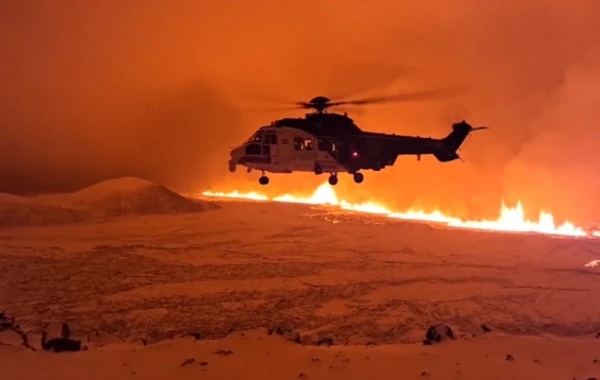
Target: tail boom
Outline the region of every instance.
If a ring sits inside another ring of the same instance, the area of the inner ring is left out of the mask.
[[[481,130],[488,129],[487,127],[473,127],[464,121],[453,124],[453,131],[446,137],[440,140],[441,144],[439,146],[433,153],[434,157],[441,162],[449,162],[461,158],[457,152],[468,136],[473,132]]]

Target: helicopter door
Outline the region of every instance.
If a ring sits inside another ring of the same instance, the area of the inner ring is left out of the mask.
[[[276,132],[267,132],[265,136],[264,144],[269,146],[270,154],[272,156],[277,156],[278,154],[278,140]]]

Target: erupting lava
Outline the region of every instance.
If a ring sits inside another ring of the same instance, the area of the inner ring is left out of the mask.
[[[556,227],[553,216],[549,213],[541,212],[537,221],[531,221],[525,220],[523,208],[520,202],[513,209],[502,204],[499,218],[495,220],[467,221],[445,215],[438,211],[429,213],[418,210],[409,210],[405,212],[395,212],[375,203],[369,202],[357,204],[353,204],[338,198],[333,188],[327,182],[323,185],[319,186],[312,196],[307,198],[294,196],[287,194],[281,196],[270,198],[264,195],[253,192],[247,193],[241,193],[236,191],[227,193],[205,191],[202,195],[212,197],[218,197],[244,199],[260,201],[268,201],[317,205],[331,205],[346,210],[364,213],[384,215],[391,218],[440,223],[453,227],[511,232],[531,232],[555,235],[584,237],[589,236],[600,237],[599,232],[588,233],[568,221]]]

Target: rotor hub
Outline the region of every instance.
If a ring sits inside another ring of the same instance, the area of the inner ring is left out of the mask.
[[[319,113],[321,113],[327,108],[331,105],[331,103],[330,99],[324,96],[318,96],[313,98],[306,104],[311,108],[312,108]]]

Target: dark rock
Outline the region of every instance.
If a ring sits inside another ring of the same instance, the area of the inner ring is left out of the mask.
[[[539,364],[542,362],[538,359],[534,359],[533,362]]]
[[[45,340],[42,336],[42,348],[47,351],[53,351],[58,353],[61,352],[74,352],[81,351],[82,349],[81,341],[77,340],[67,339],[63,338],[47,339]]]
[[[208,365],[208,363],[209,362],[204,361],[200,362],[200,365],[203,366],[203,367]]]
[[[68,325],[63,322],[50,322],[44,326],[41,339],[41,345],[44,350],[58,352],[72,352],[81,351],[82,348],[81,341],[70,339],[71,335],[71,331]]]
[[[0,312],[0,331],[2,331],[6,329],[15,327],[15,318],[11,317],[10,317],[4,312]]]
[[[595,337],[596,339],[600,338],[600,332],[598,332]]]
[[[426,334],[425,340],[422,342],[426,345],[437,343],[447,340],[455,340],[454,334],[451,328],[444,324],[438,324],[440,325],[431,326],[428,330]]]
[[[427,372],[423,372],[419,375],[422,377],[430,377],[431,375],[431,374]]]
[[[506,357],[506,361],[514,361],[515,359],[511,354],[507,354]]]
[[[180,365],[180,367],[181,367],[192,364],[196,361],[195,358],[188,358],[184,360]]]
[[[304,373],[299,373],[298,377],[301,378],[308,378],[308,375]]]
[[[186,338],[192,338],[195,340],[201,340],[202,338],[202,334],[199,332],[188,332],[190,333],[186,333],[182,335],[181,336],[181,337]]]
[[[43,329],[43,334],[45,334],[48,340],[49,339],[61,338],[68,339],[71,337],[71,332],[70,328],[66,323],[62,322],[50,322],[45,325]]]
[[[334,339],[330,337],[323,337],[325,338],[321,338],[317,343],[317,346],[326,345],[329,347],[329,346],[334,345]]]
[[[484,333],[488,333],[492,331],[487,325],[483,324],[482,323],[481,328],[483,332]]]
[[[228,350],[218,349],[212,353],[224,356],[229,356],[234,354],[235,353],[231,350]]]
[[[298,344],[301,344],[301,339],[299,334],[294,332],[292,329],[285,327],[275,327],[277,328],[269,329],[268,331],[268,335],[274,335],[272,334],[278,335],[284,337],[285,340],[291,341]]]

